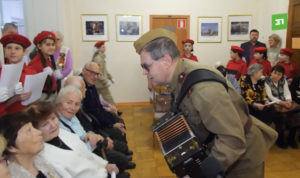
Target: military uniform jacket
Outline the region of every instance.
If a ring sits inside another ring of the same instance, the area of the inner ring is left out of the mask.
[[[275,131],[249,114],[248,107],[243,99],[235,90],[231,84],[227,81],[229,87],[228,92],[221,83],[215,82],[201,82],[194,85],[189,93],[185,97],[181,103],[179,108],[184,114],[187,120],[195,134],[202,143],[207,138],[210,132],[216,135],[210,147],[210,151],[209,156],[215,157],[221,164],[224,170],[227,171],[227,175],[234,171],[253,168],[263,163],[265,155],[275,140],[277,136]],[[177,97],[180,91],[182,84],[182,76],[196,69],[204,68],[212,71],[222,76],[216,69],[211,68],[183,59],[179,59],[170,85],[174,97]],[[252,125],[245,135],[244,126],[248,120],[252,121]]]
[[[96,85],[97,88],[102,88],[107,87],[108,83],[108,80],[112,80],[112,76],[111,75],[108,71],[106,67],[105,54],[100,52],[97,52],[94,57],[92,61],[95,62],[99,65],[100,65],[100,73],[98,77],[98,79],[95,85]]]

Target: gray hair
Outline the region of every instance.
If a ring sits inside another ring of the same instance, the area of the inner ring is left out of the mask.
[[[174,42],[174,41],[170,39],[165,37],[160,37],[162,38],[158,38],[151,41],[147,44],[146,43],[145,47],[142,49],[150,53],[152,59],[154,60],[158,60],[166,54],[169,54],[173,60],[174,59],[180,56],[180,53],[178,48]]]
[[[255,63],[251,65],[248,70],[248,75],[251,75],[263,69],[263,66],[261,64]]]
[[[16,23],[14,22],[10,22],[12,23],[5,23],[3,29],[4,32],[6,30],[10,27],[14,27],[12,28],[18,29],[18,27]]]
[[[59,35],[59,36],[61,40],[61,42],[63,42],[64,36],[60,31],[55,31],[54,33]]]
[[[87,68],[91,65],[97,65],[97,66],[99,65],[95,62],[92,61],[87,63],[84,65],[84,68]]]
[[[67,86],[63,88],[60,90],[56,99],[56,104],[58,104],[62,103],[62,102],[65,98],[67,94],[74,92],[75,93],[79,95],[77,96],[80,96],[81,101],[82,99],[82,95],[81,91],[77,88],[71,85]]]

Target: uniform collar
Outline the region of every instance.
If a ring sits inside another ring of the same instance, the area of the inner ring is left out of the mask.
[[[176,86],[178,82],[178,77],[183,70],[184,63],[184,59],[180,58],[177,60],[177,64],[175,69],[173,73],[172,79],[170,83],[170,86],[169,86],[172,92],[173,91],[176,89]]]

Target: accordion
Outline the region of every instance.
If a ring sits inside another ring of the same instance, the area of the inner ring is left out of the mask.
[[[196,137],[189,126],[182,113],[174,114],[172,112],[168,112],[158,120],[153,123],[152,128],[156,138],[158,142],[164,157],[168,165],[172,172],[176,174],[178,177],[182,177],[188,175],[192,178],[201,178],[202,176],[200,167],[201,163],[207,156],[207,146],[204,144],[200,145]]]

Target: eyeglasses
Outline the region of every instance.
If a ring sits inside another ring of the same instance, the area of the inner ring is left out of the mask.
[[[151,67],[153,63],[153,62],[150,64],[145,64],[147,63],[141,64],[141,66],[142,68],[148,72],[149,72]]]
[[[84,69],[86,70],[93,75],[97,75],[97,77],[100,73],[99,72],[95,72],[86,68]]]

